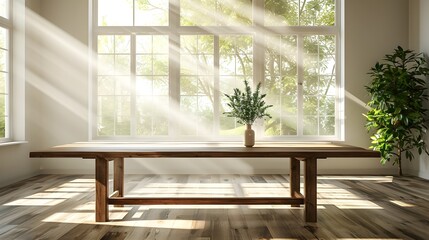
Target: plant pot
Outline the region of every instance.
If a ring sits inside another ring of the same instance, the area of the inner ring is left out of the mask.
[[[244,145],[247,147],[253,147],[255,143],[255,133],[253,129],[251,128],[252,126],[251,124],[247,124],[246,127],[246,129],[244,135]]]

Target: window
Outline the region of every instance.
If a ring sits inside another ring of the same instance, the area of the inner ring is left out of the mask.
[[[9,42],[10,36],[10,30],[11,28],[9,18],[9,1],[3,0],[0,3],[0,142],[10,140],[10,87],[11,89],[10,72],[11,67],[10,64],[10,47]]]
[[[269,110],[273,118],[255,124],[260,140],[341,140],[343,124],[342,107],[342,81],[340,75],[340,0],[160,0],[93,0],[94,9],[93,44],[98,64],[93,76],[94,121],[92,134],[94,139],[206,140],[207,141],[240,139],[245,127],[237,124],[234,119],[225,117],[222,113],[228,110],[224,93],[231,93],[234,87],[243,88],[245,79],[255,86],[261,82],[269,103],[275,106]]]

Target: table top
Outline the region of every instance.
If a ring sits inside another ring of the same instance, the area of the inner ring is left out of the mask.
[[[254,147],[249,148],[243,146],[243,143],[229,142],[204,143],[184,142],[77,142],[74,143],[56,146],[42,151],[34,151],[30,152],[30,157],[55,158],[95,158],[99,157],[110,158],[150,158],[165,157],[180,158],[184,157],[203,158],[220,157],[224,158],[233,157],[252,157],[259,158],[263,157],[267,158],[286,157],[307,158],[360,157],[380,157],[380,153],[372,150],[338,143],[324,142],[304,142],[294,143],[264,142],[256,143]]]

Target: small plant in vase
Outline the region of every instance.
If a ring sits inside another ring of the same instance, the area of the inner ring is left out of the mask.
[[[251,128],[256,119],[267,117],[267,118],[271,118],[270,114],[265,111],[273,105],[267,105],[264,99],[267,94],[261,94],[260,89],[261,83],[258,84],[254,93],[249,85],[248,81],[244,80],[245,88],[244,92],[237,88],[234,88],[234,91],[232,95],[224,94],[228,99],[230,101],[226,104],[230,108],[230,112],[224,112],[225,115],[229,117],[235,117],[238,123],[246,126],[244,141],[244,145],[247,147],[253,147],[255,140],[255,135],[253,129]]]

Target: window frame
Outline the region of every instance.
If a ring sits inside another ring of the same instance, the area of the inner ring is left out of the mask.
[[[253,35],[253,79],[264,79],[264,62],[258,59],[264,59],[265,48],[255,47],[257,43],[264,43],[264,37],[257,33],[258,24],[264,21],[263,16],[253,14],[252,25],[248,26],[180,26],[179,5],[181,0],[169,0],[169,7],[168,16],[169,22],[168,26],[98,26],[98,0],[89,0],[91,14],[89,31],[90,41],[90,55],[92,63],[96,62],[97,54],[97,35],[129,35],[133,39],[137,35],[168,35],[170,43],[169,76],[170,99],[179,100],[180,92],[179,81],[172,81],[180,78],[180,64],[170,64],[175,61],[180,62],[180,52],[175,50],[181,47],[176,45],[179,41],[181,35],[213,35],[217,39],[221,35]],[[297,135],[265,136],[257,136],[257,141],[344,141],[345,124],[344,119],[344,91],[343,60],[344,39],[343,20],[343,4],[341,0],[335,0],[335,26],[264,26],[265,30],[281,35],[297,35],[298,49],[303,49],[303,40],[304,36],[325,35],[334,35],[336,40],[335,51],[335,76],[336,80],[335,111],[335,134],[326,136],[320,135],[305,135],[301,132],[297,132]],[[136,141],[197,141],[201,140],[199,136],[181,136],[172,134],[175,130],[170,127],[175,123],[169,118],[169,136],[136,136],[132,126],[130,135],[124,136],[97,136],[97,124],[98,120],[97,111],[97,74],[95,64],[90,64],[90,105],[89,109],[90,119],[89,125],[90,129],[89,139],[95,141],[99,140]],[[303,100],[302,85],[303,81],[302,66],[302,51],[298,51],[298,72],[297,76],[298,86],[297,92],[298,96],[298,103],[297,110],[302,112],[297,114],[303,118]],[[223,137],[218,135],[214,141],[240,141],[243,136]],[[265,1],[252,0],[252,9],[263,6]],[[255,124],[254,128],[258,133],[263,133],[263,124]],[[131,51],[131,66],[135,65],[135,57],[136,53]],[[302,119],[297,116],[297,131],[303,127],[299,125]],[[131,123],[135,116],[131,111]],[[220,114],[215,107],[214,114]],[[136,74],[131,71],[131,75]],[[215,77],[219,78],[219,73]]]
[[[11,142],[13,139],[12,122],[13,124],[12,107],[12,103],[13,95],[12,97],[13,89],[13,71],[12,73],[13,65],[13,24],[12,19],[13,19],[12,15],[13,11],[12,7],[13,1],[8,0],[4,2],[6,2],[7,6],[7,18],[0,16],[0,27],[7,30],[7,44],[8,48],[7,49],[8,53],[7,62],[7,78],[5,82],[6,87],[5,98],[5,137],[0,137],[0,143],[4,143]]]

